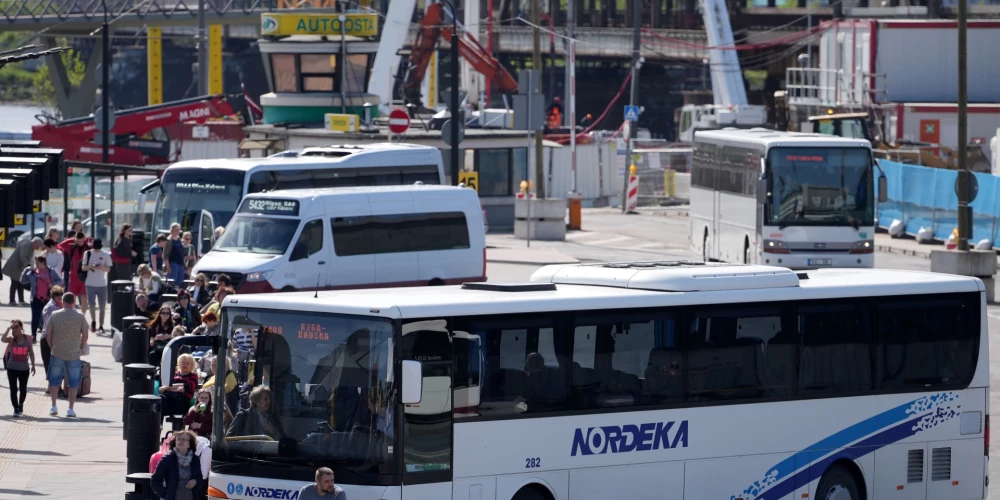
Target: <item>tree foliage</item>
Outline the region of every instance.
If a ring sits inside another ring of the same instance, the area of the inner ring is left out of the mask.
[[[33,84],[36,94],[37,103],[53,108],[57,108],[58,104],[55,89],[52,83],[49,64],[39,66],[33,77]],[[70,49],[60,54],[71,88],[75,88],[79,86],[83,79],[86,69],[86,65],[81,59],[77,51]],[[68,46],[65,40],[60,40],[60,46]]]
[[[8,103],[19,102],[45,106],[53,108],[57,107],[56,93],[50,77],[50,71],[46,62],[29,64],[24,61],[0,67],[0,101]],[[70,82],[74,87],[80,85],[85,72],[85,65],[77,51],[71,49],[61,54]],[[24,32],[0,32],[0,51],[14,49],[31,43],[31,34]],[[65,39],[57,39],[57,46],[69,47],[69,42]]]

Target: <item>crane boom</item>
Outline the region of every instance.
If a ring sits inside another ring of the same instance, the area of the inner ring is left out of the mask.
[[[734,37],[729,17],[724,0],[702,0],[701,5],[704,21],[707,41],[709,45],[708,51],[714,103],[721,106],[744,106],[748,104],[747,96],[743,81],[742,69],[735,50],[725,50],[735,45]]]
[[[420,103],[420,86],[428,67],[431,56],[440,39],[450,39],[452,35],[453,14],[445,9],[444,3],[429,5],[418,31],[409,58],[409,67],[404,83],[404,90],[407,102]],[[494,57],[473,37],[460,33],[458,37],[458,50],[461,56],[468,61],[470,65],[492,82],[504,93],[512,93],[517,91],[518,83],[501,62]]]

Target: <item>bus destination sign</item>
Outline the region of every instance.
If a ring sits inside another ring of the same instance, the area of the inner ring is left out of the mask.
[[[251,198],[245,200],[239,210],[239,213],[250,213],[264,215],[295,216],[299,216],[299,201],[293,200],[256,199]]]

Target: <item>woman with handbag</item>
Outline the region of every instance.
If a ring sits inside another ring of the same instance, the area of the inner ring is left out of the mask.
[[[26,396],[30,366],[30,374],[35,374],[35,359],[31,339],[23,332],[23,323],[19,320],[13,320],[0,340],[2,342],[8,344],[8,351],[4,356],[9,384],[11,392],[10,396],[14,411],[14,417],[21,417],[23,413],[23,406]]]
[[[20,283],[30,288],[31,304],[31,330],[30,335],[33,342],[37,342],[37,333],[42,326],[43,309],[49,299],[51,287],[64,284],[57,270],[48,267],[46,256],[37,256],[35,260],[35,268],[25,268],[20,277]]]

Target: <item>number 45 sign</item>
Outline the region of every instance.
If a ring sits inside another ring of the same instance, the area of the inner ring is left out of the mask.
[[[478,172],[460,172],[458,179],[460,184],[464,183],[466,187],[474,189],[478,193]]]

